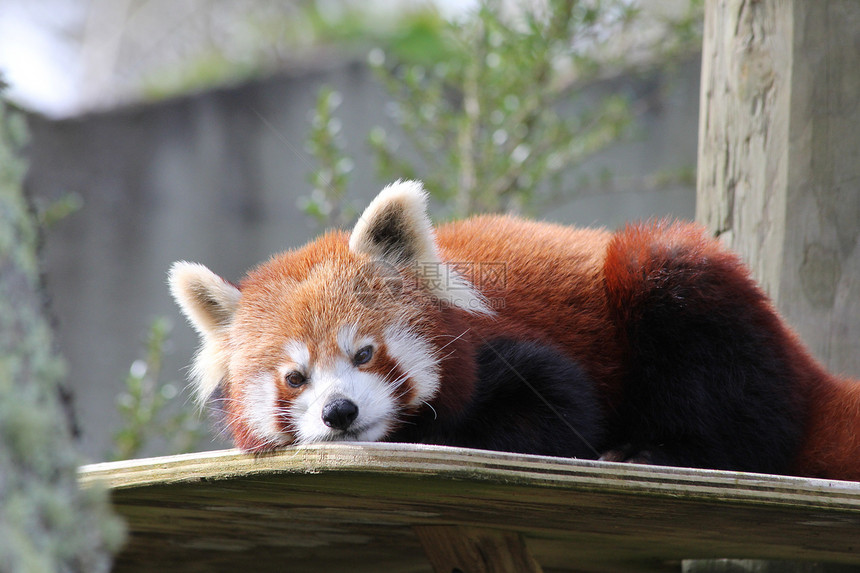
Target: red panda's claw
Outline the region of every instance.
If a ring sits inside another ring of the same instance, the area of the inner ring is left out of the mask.
[[[654,464],[652,451],[634,448],[630,443],[619,448],[608,450],[600,456],[599,461],[620,462],[639,464]]]
[[[623,462],[627,461],[627,451],[624,449],[612,449],[614,450],[609,450],[603,453],[598,459],[600,461],[619,462]]]

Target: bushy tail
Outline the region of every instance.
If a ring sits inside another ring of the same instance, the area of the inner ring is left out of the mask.
[[[628,357],[619,441],[632,439],[656,463],[774,473],[792,473],[801,446],[806,422],[806,389],[821,371],[779,317],[763,291],[756,285],[739,259],[693,224],[665,223],[631,226],[616,234],[608,249],[604,270],[609,305]]]
[[[797,473],[809,476],[860,481],[860,381],[830,377],[827,381],[815,390],[810,401],[809,427],[808,434],[797,467]]]

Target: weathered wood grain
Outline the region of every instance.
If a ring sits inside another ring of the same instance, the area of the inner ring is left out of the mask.
[[[816,356],[833,371],[860,376],[860,146],[860,3],[856,0],[706,0],[699,127],[699,147],[696,218],[743,256],[756,277]]]
[[[291,448],[276,454],[254,457],[234,450],[86,466],[79,475],[84,486],[102,482],[111,488],[116,509],[129,521],[130,541],[117,562],[116,571],[268,571],[433,572],[415,528],[442,526],[475,528],[522,536],[528,551],[545,571],[677,571],[681,560],[719,557],[816,561],[860,565],[860,483],[605,463],[431,446],[375,443],[371,444],[331,444]]]
[[[469,573],[542,573],[542,569],[526,547],[521,534],[515,532],[492,529],[443,525],[437,526],[417,526],[413,528],[423,547],[428,560],[433,566],[435,573],[450,573],[454,572]]]

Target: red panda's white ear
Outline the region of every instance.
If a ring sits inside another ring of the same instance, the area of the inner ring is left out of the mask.
[[[417,261],[436,260],[436,247],[431,223],[427,214],[427,194],[419,181],[398,181],[385,187],[368,206],[358,220],[350,237],[350,250],[395,264],[409,265]]]
[[[226,376],[229,357],[228,347],[224,333],[231,321],[240,299],[239,289],[222,279],[203,265],[180,261],[173,264],[169,273],[169,284],[171,293],[183,312],[201,336],[201,344],[196,356],[190,373],[198,403],[202,405],[216,390]]]
[[[175,300],[191,323],[202,336],[213,336],[222,328],[229,324],[238,305],[240,294],[240,290],[202,265],[179,260],[171,266],[168,279],[171,292]]]
[[[399,180],[383,189],[365,210],[354,227],[349,242],[350,250],[388,263],[398,267],[412,267],[416,269],[420,280],[422,272],[428,276],[423,285],[436,297],[470,312],[491,314],[483,296],[464,278],[442,261],[435,240],[435,236],[427,211],[427,195],[420,181]],[[447,277],[445,281],[438,281],[439,276]]]

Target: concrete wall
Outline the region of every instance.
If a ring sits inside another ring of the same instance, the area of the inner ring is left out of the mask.
[[[66,358],[87,454],[101,460],[118,425],[115,402],[131,363],[142,354],[142,343],[152,318],[164,314],[174,319],[174,333],[164,372],[166,378],[181,382],[197,341],[168,295],[164,277],[172,261],[182,259],[202,262],[225,278],[237,280],[248,267],[278,251],[305,243],[313,229],[296,206],[296,198],[311,191],[306,176],[315,167],[303,148],[317,89],[327,83],[345,95],[339,114],[356,163],[351,200],[363,206],[385,182],[376,180],[364,141],[371,126],[387,123],[384,111],[385,93],[367,69],[358,64],[337,64],[326,70],[288,74],[246,85],[199,94],[174,101],[60,121],[31,118],[31,167],[26,185],[37,197],[51,199],[73,192],[83,198],[83,208],[54,227],[46,237],[47,280],[58,322],[60,343]],[[610,168],[617,176],[614,188],[572,199],[546,216],[553,220],[615,227],[630,219],[666,216],[693,218],[695,188],[683,185],[640,191],[643,176],[695,166],[699,71],[696,57],[670,79],[664,76],[608,82],[593,90],[622,89],[638,93],[647,104],[637,140],[617,145],[593,160],[588,169]]]

